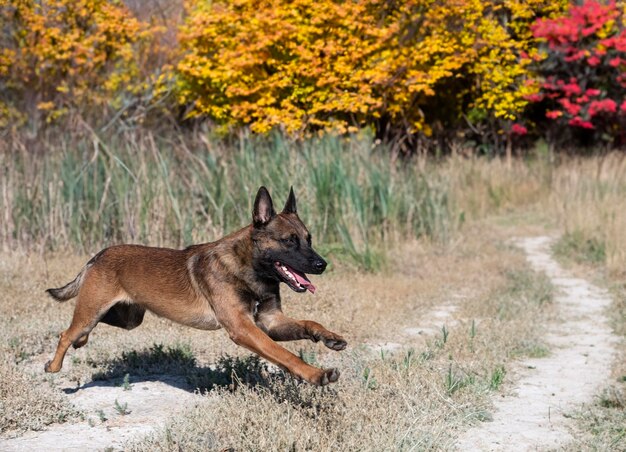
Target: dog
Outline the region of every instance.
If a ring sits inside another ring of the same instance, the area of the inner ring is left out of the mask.
[[[103,249],[89,261],[74,280],[63,287],[48,289],[47,293],[59,302],[78,296],[70,327],[60,334],[55,356],[45,364],[45,372],[58,372],[62,367],[64,357],[70,345],[76,348],[86,345],[90,333],[99,322],[130,330],[140,325],[147,310],[178,323],[203,330],[225,329],[233,341],[311,384],[323,386],[337,381],[341,373],[335,368],[322,369],[311,366],[275,342],[307,339],[315,342],[322,341],[326,347],[337,351],[344,350],[347,344],[343,337],[310,320],[295,320],[283,314],[279,286],[282,282],[297,293],[315,292],[315,287],[305,274],[322,274],[328,264],[312,247],[311,235],[298,216],[295,196],[292,187],[282,213],[276,214],[268,189],[260,187],[255,199],[251,224],[215,242],[195,245],[179,250],[132,245],[118,245]]]

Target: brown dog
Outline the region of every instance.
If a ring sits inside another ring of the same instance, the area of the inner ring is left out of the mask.
[[[215,242],[191,246],[182,250],[123,245],[106,248],[93,257],[73,281],[61,288],[46,290],[53,298],[62,302],[78,295],[71,326],[61,334],[55,357],[45,365],[46,372],[59,372],[69,346],[80,347],[87,343],[89,334],[99,321],[130,330],[141,324],[146,310],[184,325],[207,330],[225,328],[232,340],[312,384],[323,385],[337,381],[340,373],[335,369],[321,369],[310,366],[275,342],[304,339],[322,342],[332,350],[343,350],[346,346],[345,339],[313,321],[292,319],[282,313],[278,283],[283,282],[296,292],[316,291],[304,273],[322,274],[327,264],[311,247],[311,236],[297,214],[295,197],[292,189],[282,213],[275,213],[270,195],[265,187],[260,187],[255,200],[252,224]]]

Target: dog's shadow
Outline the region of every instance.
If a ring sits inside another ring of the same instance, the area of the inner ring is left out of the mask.
[[[94,373],[91,381],[77,387],[64,389],[65,394],[71,394],[81,390],[96,387],[122,386],[147,381],[158,381],[183,390],[202,393],[220,388],[235,390],[240,386],[269,388],[276,382],[286,380],[283,371],[271,369],[256,356],[238,357],[227,355],[220,357],[214,365],[206,367],[199,366],[190,348],[183,346],[166,347],[160,344],[156,344],[146,350],[123,352],[121,356],[105,363],[93,361],[94,366],[105,367],[105,370]]]
[[[240,389],[252,389],[262,391],[271,397],[278,403],[286,402],[296,408],[316,412],[335,403],[336,393],[334,389],[326,387],[323,392],[326,396],[320,401],[318,392],[315,387],[295,379],[281,370],[269,366],[256,355],[250,355],[243,357],[224,355],[217,360],[215,364],[208,367],[198,366],[195,358],[189,349],[184,347],[165,347],[161,345],[154,345],[149,350],[124,352],[122,356],[106,363],[99,362],[92,365],[106,366],[106,370],[95,373],[91,381],[77,387],[63,389],[68,394],[95,387],[122,387],[138,383],[157,381],[193,393],[203,394],[211,391],[220,390],[234,392]]]

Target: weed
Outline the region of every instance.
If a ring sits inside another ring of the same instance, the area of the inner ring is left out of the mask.
[[[503,383],[506,372],[503,365],[500,365],[495,368],[491,374],[489,382],[489,386],[491,390],[498,390],[502,383]]]
[[[266,364],[256,355],[250,355],[244,358],[234,357],[225,355],[220,357],[213,368],[197,368],[187,375],[187,381],[195,388],[202,392],[209,391],[218,388],[226,388],[230,390],[235,390],[242,385],[247,387],[264,386],[268,386],[270,377],[281,380],[283,377],[283,373],[279,371],[271,374]]]
[[[542,358],[546,357],[550,355],[550,351],[548,347],[544,344],[539,342],[533,341],[522,341],[519,345],[512,350],[511,356],[516,357]]]
[[[475,415],[476,419],[482,422],[492,422],[493,420],[493,416],[490,412],[483,410],[481,410],[475,413]]]
[[[470,339],[473,340],[476,336],[476,324],[474,319],[473,318],[471,325],[469,335],[470,335]]]
[[[122,387],[124,391],[128,391],[132,390],[132,387],[129,381],[129,373],[125,374],[122,383]]]
[[[117,413],[123,416],[130,414],[131,412],[128,408],[128,403],[126,403],[120,404],[116,398],[114,405],[114,407]]]
[[[376,379],[374,377],[370,368],[371,367],[365,367],[363,370],[362,374],[362,378],[363,386],[367,389],[372,390],[377,388],[378,387],[378,383]]]
[[[103,410],[101,409],[100,409],[95,412],[98,414],[99,420],[103,423],[107,421],[108,420]]]
[[[315,350],[311,349],[307,350],[300,348],[298,352],[299,357],[306,363],[314,366],[318,364],[318,362],[316,358],[316,354]]]
[[[408,370],[412,365],[414,361],[415,357],[415,353],[414,349],[410,348],[406,351],[406,352],[402,360],[402,365],[403,369]]]
[[[470,342],[470,350],[473,354],[475,352],[474,341],[477,332],[476,329],[476,324],[474,318],[471,323],[470,332],[469,330]]]
[[[553,249],[556,255],[568,258],[578,262],[597,265],[605,263],[606,259],[606,245],[604,241],[596,237],[587,235],[580,230],[574,230],[574,231],[563,234],[557,242],[553,245]]]
[[[260,185],[273,181],[272,192],[279,199],[286,196],[290,184],[297,180],[296,193],[306,201],[299,205],[318,242],[337,258],[351,262],[366,270],[375,271],[386,265],[386,251],[391,240],[409,237],[429,237],[444,244],[458,226],[446,179],[413,166],[391,161],[384,152],[372,152],[370,136],[341,137],[328,135],[296,143],[279,134],[268,137],[242,135],[239,143],[215,140],[211,145],[216,152],[192,153],[189,149],[204,147],[192,138],[175,137],[181,145],[173,145],[169,137],[144,136],[130,132],[122,135],[73,137],[70,144],[50,138],[47,152],[37,159],[15,152],[5,163],[7,176],[1,181],[0,215],[12,221],[4,223],[0,236],[6,246],[30,248],[37,242],[51,249],[93,250],[116,242],[134,242],[181,247],[194,242],[212,241],[251,222],[249,216],[251,198]]]
[[[540,307],[551,303],[554,296],[554,287],[548,277],[543,273],[536,272],[528,269],[520,270],[508,270],[505,272],[506,284],[495,293],[492,297],[499,300],[499,305],[497,311],[497,317],[501,320],[508,321],[520,315],[521,311],[526,310],[531,306]]]
[[[195,368],[196,364],[196,360],[189,345],[187,344],[178,344],[166,347],[162,344],[153,344],[149,349],[141,351],[133,350],[128,352],[123,352],[121,359],[117,359],[108,364],[108,369],[103,372],[97,372],[92,377],[97,380],[104,380],[117,377],[129,377],[129,369],[135,375],[146,375],[164,373],[170,373],[176,375],[186,374]],[[123,384],[126,390],[126,385]]]
[[[611,408],[623,410],[626,406],[626,398],[623,392],[615,387],[611,386],[604,389],[601,394],[599,400],[599,405],[604,408]]]
[[[446,343],[447,343],[449,334],[449,331],[445,325],[442,325],[441,330],[441,338],[435,341],[435,345],[440,348],[443,348]]]
[[[456,392],[460,389],[466,386],[470,385],[474,383],[474,377],[470,375],[464,375],[460,372],[454,371],[452,364],[450,364],[446,373],[445,380],[445,386],[446,392],[450,395]]]
[[[435,353],[430,349],[428,349],[420,353],[420,361],[423,362],[431,360],[434,358],[435,358]]]

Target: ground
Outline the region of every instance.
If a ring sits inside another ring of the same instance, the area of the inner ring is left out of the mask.
[[[72,279],[89,256],[6,253],[0,257],[1,413],[1,450],[49,449],[205,450],[210,449],[291,450],[506,449],[512,443],[519,449],[626,448],[618,423],[623,407],[608,412],[596,405],[609,401],[621,403],[620,367],[614,363],[625,346],[612,332],[608,319],[614,306],[609,293],[592,285],[588,278],[571,279],[581,268],[563,268],[553,260],[550,244],[558,233],[538,226],[512,228],[491,223],[469,224],[458,238],[445,245],[410,241],[396,248],[385,271],[373,275],[337,265],[313,280],[318,289],[315,295],[283,292],[285,310],[292,316],[312,319],[345,336],[350,345],[345,352],[331,352],[319,344],[296,342],[286,346],[317,366],[340,368],[342,375],[338,383],[322,390],[296,381],[234,345],[223,331],[209,332],[192,330],[150,315],[139,329],[128,332],[100,324],[84,348],[68,352],[62,372],[54,375],[43,374],[43,365],[54,353],[58,333],[69,325],[74,302],[58,303],[46,297],[44,289],[61,285]],[[589,420],[608,415],[604,430]],[[600,398],[607,390],[615,390],[613,396]]]

